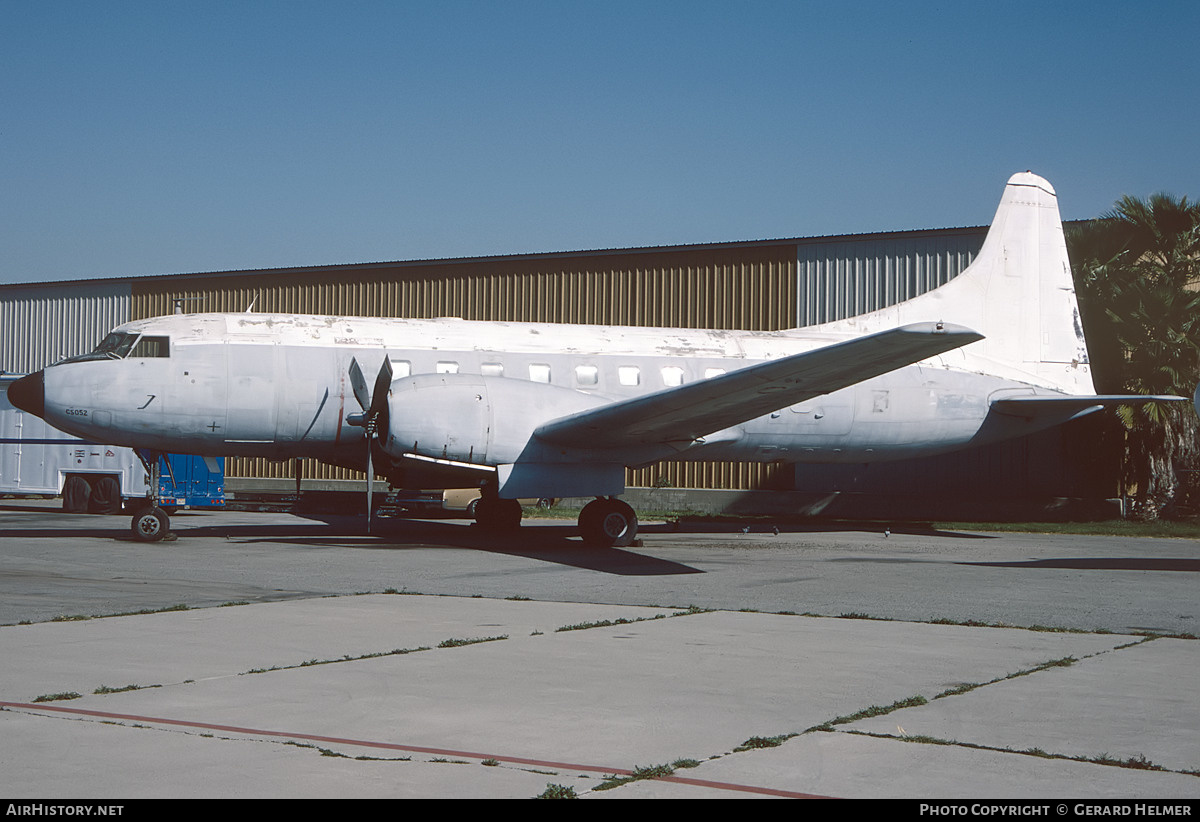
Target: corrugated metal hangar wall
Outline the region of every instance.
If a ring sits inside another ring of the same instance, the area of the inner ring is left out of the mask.
[[[787,244],[538,256],[431,262],[378,264],[135,281],[133,285],[133,317],[170,313],[177,299],[188,311],[242,311],[252,304],[257,311],[431,318],[448,315],[464,319],[771,330],[793,326],[796,312],[796,244]],[[770,487],[778,466],[737,463],[681,463],[629,473],[628,482],[635,486],[666,482],[675,487],[742,488]],[[259,460],[233,460],[226,463],[231,476],[290,477],[294,466]],[[301,468],[306,479],[349,479],[356,473],[311,462]]]
[[[109,330],[131,318],[131,286],[128,280],[107,280],[54,284],[0,286],[0,373],[29,373],[61,359],[91,350]]]
[[[696,246],[212,273],[0,288],[0,368],[26,372],[65,356],[89,350],[109,328],[127,320],[175,312],[247,311],[406,317],[452,316],[467,319],[769,330],[807,325],[850,316],[904,300],[949,281],[971,262],[982,243],[986,227]],[[986,475],[988,488],[1061,497],[1115,495],[1097,473],[1073,471],[1069,430],[1033,446],[1019,443],[927,461],[875,466],[800,466],[742,463],[669,463],[629,473],[629,486],[881,494],[894,487],[922,487],[939,498],[976,487]],[[241,459],[227,462],[230,477],[293,478],[293,465]],[[300,469],[306,479],[349,480],[354,473],[309,462]]]

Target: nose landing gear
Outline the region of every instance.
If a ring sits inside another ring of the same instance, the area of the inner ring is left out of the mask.
[[[169,531],[169,518],[165,511],[153,504],[151,507],[142,509],[132,517],[131,528],[134,538],[139,541],[148,542],[161,541]]]
[[[138,450],[137,454],[147,469],[150,479],[146,505],[138,508],[131,519],[131,531],[135,539],[142,542],[154,542],[163,540],[169,534],[169,515],[159,506],[160,498],[160,462],[163,455],[159,452],[145,452]]]

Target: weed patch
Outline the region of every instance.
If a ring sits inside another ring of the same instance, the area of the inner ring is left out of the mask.
[[[550,783],[542,793],[535,797],[537,799],[577,799],[578,795],[572,787]]]
[[[509,638],[507,634],[498,636],[462,639],[454,638],[444,640],[438,644],[437,648],[452,648],[494,641],[505,640]]]
[[[640,622],[657,620],[666,618],[666,615],[660,614],[652,617],[632,618],[620,618],[613,620],[600,620],[563,626],[554,630],[557,632],[565,632],[579,630],[586,630],[594,628],[609,627],[632,624]]]
[[[370,653],[356,656],[345,655],[341,658],[324,660],[312,659],[293,665],[275,666],[268,668],[257,668],[248,670],[244,674],[258,674],[282,670],[287,670],[304,667],[377,658],[396,655],[401,655],[431,650],[428,646],[424,646],[408,649],[395,649],[391,651]]]
[[[734,752],[741,752],[749,750],[771,748],[778,747],[788,740],[796,736],[797,734],[792,733],[769,737],[751,737],[740,745],[734,748]]]
[[[645,767],[637,767],[630,775],[622,776],[610,775],[593,790],[599,791],[612,789],[631,782],[656,779],[671,776],[674,772],[674,768],[670,765],[656,765]]]
[[[140,686],[131,684],[123,687],[111,687],[103,685],[94,690],[93,694],[98,695],[102,695],[119,693],[144,689],[151,688],[158,688],[163,686],[157,685]]]

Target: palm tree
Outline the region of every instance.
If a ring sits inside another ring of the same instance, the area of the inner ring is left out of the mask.
[[[1200,238],[1200,205],[1158,193],[1145,200],[1126,196],[1117,201],[1113,211],[1068,233],[1097,389],[1104,393],[1115,392],[1192,395],[1200,375]],[[1125,429],[1124,483],[1128,493],[1135,497],[1137,513],[1150,518],[1199,500],[1200,458],[1196,413],[1190,408],[1149,404],[1138,410],[1123,406],[1119,415]]]

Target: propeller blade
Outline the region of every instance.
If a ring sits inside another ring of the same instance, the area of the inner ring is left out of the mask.
[[[390,362],[390,358],[385,355],[375,382],[374,390],[370,404],[370,413],[378,415],[387,409],[387,398],[393,378],[393,372]]]
[[[365,378],[356,358],[352,358],[349,373],[352,389],[356,399],[364,413],[347,419],[351,424],[362,425],[365,429],[367,448],[367,532],[371,530],[374,473],[373,468],[373,445],[372,440],[378,436],[379,427],[387,427],[388,395],[393,377],[393,371],[389,357],[385,355],[375,382],[374,391],[369,394]]]
[[[356,359],[352,358],[349,370],[349,374],[354,395],[363,411],[367,412],[371,405],[371,398],[368,392],[366,381],[358,364]]]
[[[375,436],[382,439],[386,442],[388,434],[389,416],[389,405],[388,401],[393,375],[393,370],[389,358],[385,355],[377,376],[370,409],[368,413]]]
[[[374,477],[372,459],[372,444],[369,437],[367,443],[367,496],[367,532],[371,533],[371,525],[373,494],[373,485]]]

